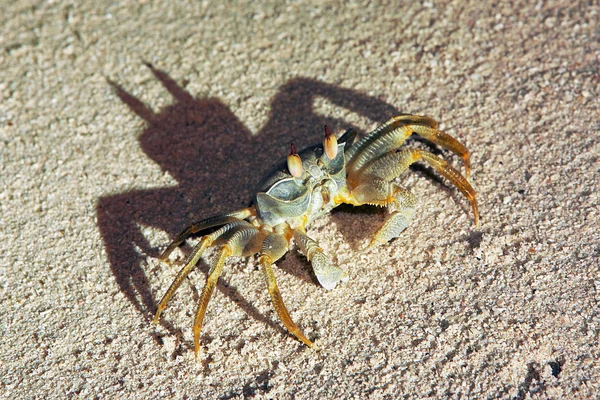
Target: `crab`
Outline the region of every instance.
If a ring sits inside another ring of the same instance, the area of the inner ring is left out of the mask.
[[[306,227],[314,220],[342,204],[380,206],[389,208],[389,214],[370,242],[369,246],[384,244],[397,237],[406,229],[415,212],[416,198],[393,181],[413,163],[422,160],[451,182],[469,201],[474,214],[474,222],[478,226],[478,209],[475,191],[469,182],[470,172],[470,158],[468,149],[455,138],[438,129],[438,123],[430,117],[407,114],[402,114],[391,118],[355,143],[356,132],[350,129],[338,138],[326,127],[323,142],[298,151],[293,144],[286,161],[275,167],[260,182],[250,207],[205,219],[192,224],[178,235],[158,258],[163,261],[191,235],[214,229],[203,236],[188,256],[183,266],[159,303],[153,321],[155,325],[178,288],[198,262],[206,249],[213,246],[218,248],[216,260],[210,268],[199,302],[193,325],[194,344],[196,358],[200,350],[200,334],[206,309],[218,279],[228,258],[234,256],[248,257],[258,253],[258,262],[263,273],[273,306],[283,324],[292,335],[311,348],[318,348],[292,320],[282,298],[272,266],[278,260],[289,250],[292,238],[311,264],[318,282],[327,290],[334,289],[338,283],[349,280],[347,273],[333,263],[317,243],[306,234]],[[443,159],[425,150],[413,148],[400,148],[411,134],[415,134],[460,156],[464,160],[465,176]]]

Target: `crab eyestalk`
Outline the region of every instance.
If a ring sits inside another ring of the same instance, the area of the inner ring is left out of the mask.
[[[323,143],[324,150],[328,158],[332,160],[337,156],[338,150],[338,145],[336,137],[331,133],[327,125],[324,126],[325,132],[325,137]]]
[[[291,148],[290,153],[287,158],[287,166],[289,171],[292,176],[298,178],[302,176],[303,172],[302,162],[301,158],[297,152],[295,145],[291,142]]]

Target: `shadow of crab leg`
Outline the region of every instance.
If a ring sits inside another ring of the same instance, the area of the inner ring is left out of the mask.
[[[345,271],[332,263],[330,259],[318,245],[315,241],[306,235],[302,228],[297,228],[293,230],[293,235],[301,250],[305,255],[311,264],[315,274],[319,282],[325,289],[330,290],[335,288],[338,282],[348,280],[348,276]]]
[[[422,160],[426,162],[458,188],[461,192],[470,202],[474,215],[475,224],[479,225],[479,219],[478,208],[475,191],[467,180],[445,160],[427,151],[416,149],[409,149],[398,152],[384,155],[370,164],[361,171],[361,180],[365,182],[354,189],[351,194],[356,201],[380,205],[389,204],[396,201],[392,190],[388,190],[389,195],[384,196],[383,192],[384,190],[382,182],[388,182],[396,178],[412,164],[417,161]]]
[[[248,208],[221,215],[208,218],[194,223],[180,233],[168,246],[158,258],[162,261],[167,259],[173,250],[186,240],[191,235],[197,233],[203,230],[211,228],[247,218],[251,216],[255,215],[254,208]]]
[[[155,316],[153,320],[153,324],[157,324],[162,313],[180,285],[187,276],[196,265],[205,250],[212,245],[214,241],[220,237],[229,233],[233,230],[237,230],[246,226],[250,226],[248,222],[240,220],[236,220],[222,227],[216,231],[204,237],[194,248],[186,260],[184,266],[179,272],[167,291],[163,296],[157,308]]]
[[[264,239],[261,252],[259,258],[259,262],[264,275],[273,306],[279,317],[282,322],[288,330],[292,334],[301,341],[308,346],[317,349],[316,345],[307,338],[296,324],[292,320],[284,303],[276,281],[275,275],[271,265],[283,256],[287,251],[289,246],[288,242],[283,235],[276,233],[271,233]]]
[[[470,178],[470,158],[468,149],[453,137],[437,129],[438,123],[430,117],[406,114],[393,117],[366,136],[349,149],[346,153],[348,161],[347,169],[351,177],[373,160],[392,150],[399,148],[411,134],[415,133],[422,137],[451,151],[460,156],[465,164],[466,178]]]
[[[255,227],[249,226],[235,231],[227,241],[221,246],[218,254],[216,263],[210,268],[205,285],[201,293],[198,309],[194,321],[193,329],[195,353],[197,358],[200,348],[200,334],[202,327],[203,319],[210,299],[227,258],[231,256],[241,256],[247,244],[254,239],[259,232]]]

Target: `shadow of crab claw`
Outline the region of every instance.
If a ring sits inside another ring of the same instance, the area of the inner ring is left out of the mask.
[[[348,274],[342,269],[332,264],[330,259],[323,253],[319,252],[315,252],[311,262],[315,274],[319,282],[325,289],[330,290],[334,289],[339,282],[347,282],[349,278]]]

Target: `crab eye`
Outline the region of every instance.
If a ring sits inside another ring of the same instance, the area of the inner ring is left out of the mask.
[[[327,125],[323,128],[325,129],[325,137],[323,141],[324,150],[328,158],[332,160],[337,156],[338,150],[338,146],[336,137],[331,133]]]
[[[290,153],[287,158],[287,166],[289,171],[291,175],[297,178],[302,176],[303,172],[302,161],[296,150],[295,144],[291,143],[291,149]]]

